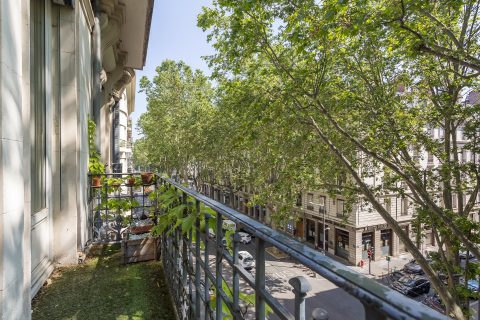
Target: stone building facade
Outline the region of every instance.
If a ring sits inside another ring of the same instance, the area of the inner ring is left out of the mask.
[[[78,252],[83,250],[88,240],[87,215],[88,119],[93,118],[97,124],[100,149],[106,163],[111,159],[111,107],[134,77],[134,69],[143,68],[145,59],[154,0],[6,0],[0,2],[0,251],[0,319],[31,319],[31,300],[52,271],[55,264],[75,264],[78,260]]]

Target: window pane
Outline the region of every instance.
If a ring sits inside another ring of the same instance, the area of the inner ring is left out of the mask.
[[[31,0],[31,22],[30,26],[31,42],[30,48],[31,78],[31,97],[32,131],[34,135],[32,139],[31,160],[31,183],[32,213],[36,213],[46,207],[45,167],[46,163],[46,136],[45,113],[45,98],[46,94],[45,87],[45,1],[39,0]]]

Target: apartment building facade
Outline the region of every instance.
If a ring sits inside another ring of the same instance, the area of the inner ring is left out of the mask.
[[[388,256],[397,256],[407,251],[404,245],[376,210],[366,203],[358,203],[352,206],[351,210],[346,210],[345,201],[341,196],[331,198],[324,192],[317,192],[307,191],[302,193],[301,200],[298,204],[298,219],[295,224],[296,236],[318,248],[323,248],[324,231],[325,229],[325,247],[328,252],[354,264],[368,261],[368,249],[373,249],[373,260],[383,259]],[[424,254],[430,251],[436,250],[436,241],[431,229],[423,224],[419,226],[414,218],[416,209],[410,197],[391,194],[380,197],[381,203]],[[456,133],[459,163],[474,162],[478,163],[478,158],[464,147],[469,142],[463,133],[463,128],[458,126]],[[419,158],[419,165],[426,170],[437,168],[440,164],[439,159],[424,150]],[[433,139],[440,140],[444,139],[444,131],[440,128],[427,128],[427,132]],[[470,218],[475,221],[479,221],[480,194],[479,192]],[[478,93],[472,92],[466,96],[466,103],[476,104],[480,101]],[[452,200],[453,210],[457,210],[458,206],[457,194],[452,194]],[[376,176],[374,181],[367,182],[372,184],[381,182],[381,176]],[[467,197],[463,197],[463,205],[466,205]],[[421,235],[417,233],[418,228],[422,230]]]
[[[330,254],[356,265],[368,262],[368,251],[372,251],[372,260],[379,260],[392,256],[396,256],[407,252],[405,245],[392,230],[378,212],[369,203],[361,202],[347,206],[346,200],[340,195],[331,198],[326,192],[316,191],[303,191],[297,201],[297,207],[293,209],[297,218],[286,222],[284,226],[277,226],[298,239],[306,242],[319,250],[324,248]],[[418,226],[414,218],[416,209],[410,197],[391,194],[380,197],[381,203],[424,254],[437,249],[434,235],[429,227],[424,225]],[[272,208],[258,205],[252,206],[248,205],[252,193],[246,187],[232,194],[229,189],[218,185],[202,184],[203,193],[261,222],[271,226]],[[467,150],[463,148],[468,142],[460,125],[456,133],[460,162],[478,162],[474,155]],[[439,160],[432,155],[424,151],[420,157],[420,166],[426,169],[431,169],[439,166]],[[444,131],[439,128],[425,129],[433,139],[443,140]],[[479,192],[471,219],[479,222],[478,208],[480,208],[480,194]],[[478,93],[470,93],[467,98],[469,103],[478,103],[480,99]],[[369,179],[368,184],[381,183],[381,175]],[[457,196],[453,194],[452,198],[453,210],[457,210]],[[420,236],[416,233],[420,227],[422,231]],[[464,206],[468,199],[464,198]]]
[[[87,216],[88,118],[94,118],[97,124],[100,149],[106,163],[111,159],[111,133],[112,119],[111,106],[123,92],[134,76],[134,69],[142,68],[145,62],[153,0],[20,0],[16,1],[0,1],[0,147],[0,319],[31,319],[31,300],[51,273],[55,264],[74,264],[78,262],[78,252],[84,249],[88,238]]]

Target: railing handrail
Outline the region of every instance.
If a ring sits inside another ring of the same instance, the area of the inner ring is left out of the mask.
[[[286,253],[323,277],[352,295],[365,305],[378,311],[394,319],[448,319],[450,318],[418,302],[408,298],[397,292],[365,276],[350,269],[338,262],[326,256],[304,244],[249,217],[223,204],[184,186],[171,179],[159,176],[160,179],[168,183],[239,225],[245,230]]]

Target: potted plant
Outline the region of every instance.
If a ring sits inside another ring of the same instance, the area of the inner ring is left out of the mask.
[[[96,150],[95,139],[95,131],[96,127],[95,123],[91,120],[89,120],[88,125],[89,152],[89,158],[88,171],[91,176],[92,183],[91,183],[93,187],[101,187],[101,175],[105,173],[105,167],[104,163],[100,161],[100,153]]]
[[[116,189],[118,189],[122,183],[124,181],[120,178],[116,178],[112,177],[107,180],[108,187],[109,186],[110,186]]]
[[[123,236],[122,237],[123,230],[128,230],[127,227],[131,222],[131,216],[124,213],[129,210],[135,207],[139,206],[139,202],[132,198],[111,198],[107,200],[107,207],[110,212],[113,211],[113,215],[115,223],[114,228],[117,232],[117,240],[121,240]],[[112,216],[109,217],[112,218]]]
[[[127,182],[125,182],[128,187],[133,187],[136,183],[136,179],[133,175],[129,175],[128,177],[127,175],[126,181]]]
[[[144,185],[148,185],[152,183],[153,179],[154,176],[152,172],[142,172],[141,175],[142,182]]]

